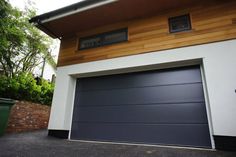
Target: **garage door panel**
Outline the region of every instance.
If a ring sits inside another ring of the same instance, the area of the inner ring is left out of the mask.
[[[203,90],[199,66],[162,70],[124,74],[78,79],[75,97],[75,101],[72,124],[71,139],[111,141],[142,143],[153,143],[170,145],[205,147],[210,148],[211,144]]]
[[[98,107],[94,106],[86,107],[82,107],[74,109],[77,111],[75,115],[80,115],[74,117],[74,122],[103,122],[136,123],[196,123],[200,124],[205,123],[207,118],[205,114],[204,115],[205,107],[204,103],[186,103],[182,104],[153,104],[133,105],[123,106],[125,105],[117,106],[106,106]]]
[[[133,73],[117,75],[107,76],[94,77],[81,79],[78,81],[81,83],[79,91],[101,90],[108,89],[127,88],[131,88],[147,86],[168,85],[173,84],[194,83],[201,82],[201,78],[200,71],[199,67],[195,67],[191,69],[187,68],[184,68],[159,71],[151,71],[140,73]]]
[[[186,125],[181,124],[165,125],[161,125],[145,124],[147,125],[139,124],[132,124],[134,125],[126,124],[115,124],[93,123],[79,123],[73,130],[77,130],[72,133],[72,139],[89,140],[109,141],[128,142],[133,142],[140,143],[147,142],[151,144],[166,144],[173,145],[188,146],[192,146],[209,147],[210,145],[209,141],[209,136],[202,137],[203,131],[208,130],[208,125],[196,125],[192,124]],[[201,139],[197,138],[201,135]],[[126,134],[132,132],[131,134]]]
[[[102,105],[102,106],[106,105],[137,104],[160,103],[165,103],[188,102],[200,102],[204,101],[204,98],[202,90],[202,84],[198,83],[194,84],[186,84],[167,86],[159,86],[149,87],[121,89],[111,90],[103,90],[86,92],[82,92],[78,93],[80,98],[78,104],[81,104],[81,106],[98,105]],[[191,92],[191,91],[195,91],[196,92]]]

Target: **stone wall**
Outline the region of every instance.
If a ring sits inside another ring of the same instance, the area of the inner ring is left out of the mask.
[[[9,117],[8,126],[6,132],[9,133],[20,132],[31,131],[41,129],[46,129],[48,125],[48,123],[50,112],[50,107],[45,105],[42,105],[26,101],[16,101],[16,104],[12,107],[11,112]]]

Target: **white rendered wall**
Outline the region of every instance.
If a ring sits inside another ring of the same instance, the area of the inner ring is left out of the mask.
[[[58,130],[70,130],[71,126],[75,87],[76,81],[76,77],[115,73],[121,72],[128,68],[133,69],[144,69],[143,67],[161,68],[165,65],[177,65],[181,63],[187,62],[190,60],[202,60],[203,68],[209,100],[209,106],[212,123],[213,133],[215,135],[236,136],[236,95],[235,91],[236,87],[236,40],[231,40],[227,41],[195,46],[175,49],[143,54],[124,57],[92,62],[60,67],[57,70],[57,77],[50,119],[48,128]]]

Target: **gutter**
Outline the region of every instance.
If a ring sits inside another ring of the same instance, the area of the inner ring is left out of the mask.
[[[51,34],[50,36],[58,38],[60,38],[51,30],[42,24],[53,21],[61,18],[75,14],[91,9],[95,8],[112,3],[117,1],[119,0],[86,0],[79,2],[56,10],[37,16],[36,16],[30,19],[29,22],[34,24],[40,28],[44,29],[50,34]]]

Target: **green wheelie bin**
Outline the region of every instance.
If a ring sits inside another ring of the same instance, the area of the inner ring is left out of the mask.
[[[7,128],[8,119],[11,109],[11,108],[15,103],[15,101],[11,99],[0,98],[0,136],[2,136],[5,132],[6,126]]]

